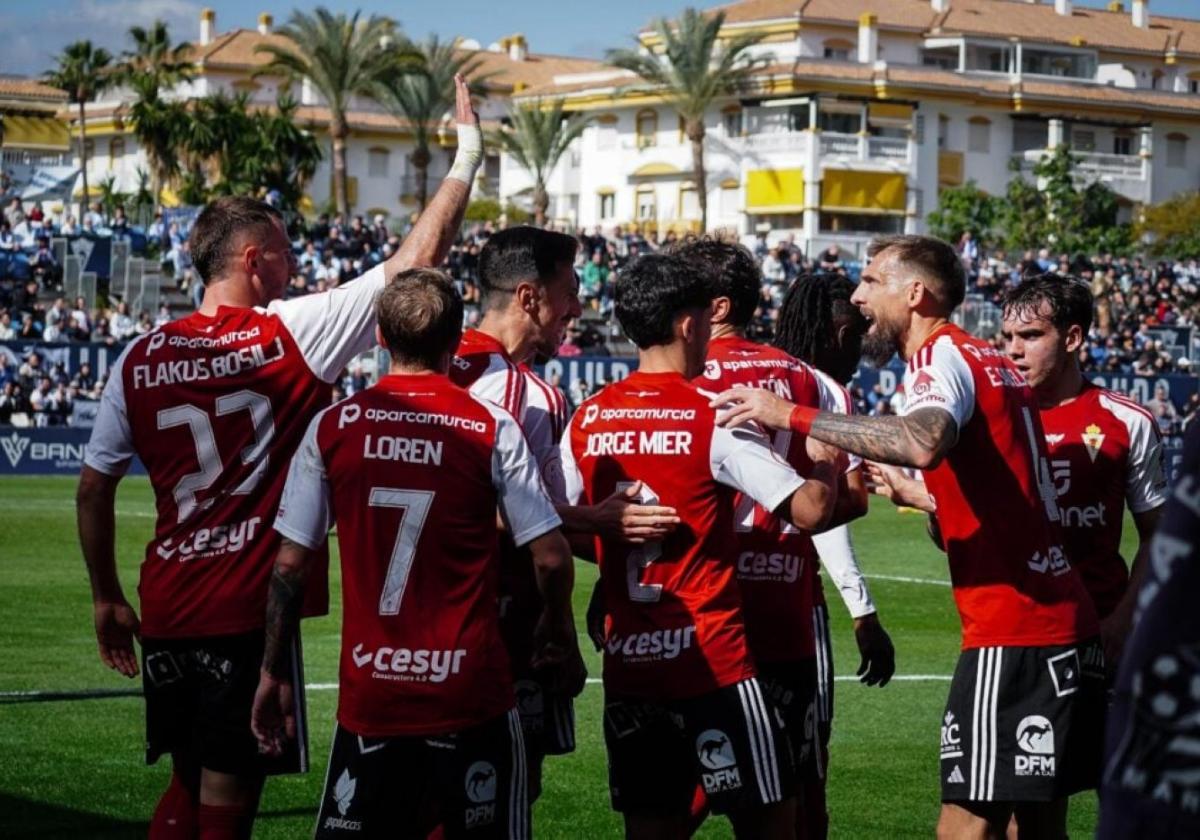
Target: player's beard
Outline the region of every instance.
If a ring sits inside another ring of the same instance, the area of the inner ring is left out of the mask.
[[[895,325],[890,325],[877,319],[862,340],[862,358],[876,367],[881,367],[887,364],[899,348],[900,328]]]

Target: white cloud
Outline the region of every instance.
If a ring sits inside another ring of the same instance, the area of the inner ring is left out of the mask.
[[[68,44],[76,40],[87,39],[117,55],[129,47],[128,30],[134,25],[149,26],[158,18],[167,22],[173,42],[196,40],[198,36],[201,3],[185,0],[75,0],[50,15],[43,9],[28,9],[25,20],[17,20],[5,26],[4,49],[0,51],[0,73],[37,75],[52,68],[55,55]]]

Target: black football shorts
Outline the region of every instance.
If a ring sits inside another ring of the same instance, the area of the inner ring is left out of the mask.
[[[290,655],[295,697],[297,737],[279,758],[262,756],[250,727],[251,711],[260,676],[264,639],[262,631],[234,635],[186,639],[142,639],[143,679],[146,706],[147,764],[154,764],[161,755],[178,753],[212,771],[240,775],[279,774],[306,772],[309,767],[303,672],[298,636]]]
[[[780,802],[792,796],[795,785],[794,771],[782,721],[765,697],[758,679],[752,678],[699,696],[682,700],[656,701],[623,699],[610,695],[605,698],[604,725],[609,764],[610,790],[615,811],[664,818],[688,814],[698,783],[715,813],[731,813]]]
[[[758,679],[768,703],[776,709],[783,720],[784,735],[789,745],[797,779],[805,783],[817,781],[824,777],[823,752],[820,745],[817,712],[817,659],[813,657],[792,662],[760,663]]]
[[[434,826],[440,824],[447,839],[524,840],[530,836],[530,820],[523,739],[516,709],[477,726],[444,735],[375,737],[360,736],[339,725],[335,731],[315,835],[320,840],[343,838],[407,838],[425,840]]]
[[[1040,647],[985,647],[961,652],[942,719],[940,775],[943,801],[1010,802],[1047,802],[1098,786],[1105,722],[1106,700],[1104,657],[1099,641],[1093,640],[1072,645]]]

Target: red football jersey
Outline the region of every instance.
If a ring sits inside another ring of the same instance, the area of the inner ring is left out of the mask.
[[[599,540],[597,554],[608,619],[604,651],[604,680],[608,692],[627,698],[665,699],[697,696],[754,675],[734,569],[738,549],[733,530],[734,499],[740,491],[772,511],[788,499],[804,481],[771,449],[769,440],[756,428],[721,429],[715,425],[715,413],[708,405],[712,395],[695,387],[678,374],[636,372],[589,398],[574,415],[561,447],[569,502],[593,504],[634,481],[644,481],[642,503],[674,506],[683,522],[665,541],[637,545]]]
[[[1111,613],[1124,595],[1128,582],[1128,568],[1119,551],[1125,507],[1138,514],[1165,504],[1167,496],[1162,439],[1153,415],[1125,397],[1087,382],[1079,395],[1067,403],[1040,412],[1050,458],[1050,469],[1058,497],[1067,557],[1080,574],[1102,619]]]
[[[958,441],[938,467],[924,472],[925,483],[937,506],[936,518],[947,551],[954,594],[962,622],[964,649],[988,646],[1040,646],[1070,644],[1097,634],[1098,624],[1091,600],[1063,550],[1058,509],[1048,470],[1045,445],[1036,402],[1022,374],[1000,352],[951,324],[936,330],[909,360],[904,380],[906,399],[904,415],[930,406],[950,412],[958,427]]]
[[[517,423],[507,412],[458,388],[442,375],[387,375],[374,386],[322,412],[311,425],[291,466],[275,528],[288,538],[311,548],[322,541],[332,520],[337,522],[342,569],[343,619],[338,721],[355,734],[377,737],[447,733],[484,722],[514,706],[508,658],[499,633],[496,605],[499,565],[495,512],[501,510],[515,544],[522,545],[556,528],[561,523],[543,488],[532,456]]]
[[[139,583],[142,631],[148,637],[174,638],[234,634],[263,627],[268,583],[279,542],[271,527],[290,460],[311,418],[330,403],[331,385],[351,359],[374,344],[373,302],[384,278],[382,266],[334,291],[271,304],[267,309],[223,307],[212,317],[196,313],[168,324],[132,342],[111,370],[84,463],[108,475],[121,475],[135,453],[146,467],[156,496],[157,519],[154,539],[147,546]],[[305,614],[327,611],[326,563],[320,565]]]
[[[504,347],[497,339],[476,329],[464,330],[457,352],[450,369],[450,378],[455,384],[472,391],[475,395],[503,408],[523,424],[527,405],[526,379],[519,367],[510,357]]]
[[[812,617],[813,589],[818,561],[810,534],[779,518],[748,495],[738,493],[734,514],[736,576],[741,593],[749,646],[757,662],[787,662],[816,655]],[[779,349],[734,336],[711,340],[705,372],[695,383],[718,393],[732,387],[763,387],[796,404],[815,407],[821,406],[820,385],[809,367]],[[773,450],[802,475],[812,468],[806,452],[805,437],[791,431],[768,431]]]

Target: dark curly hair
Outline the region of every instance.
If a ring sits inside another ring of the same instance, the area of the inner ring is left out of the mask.
[[[854,286],[846,277],[828,274],[817,275],[805,274],[797,277],[786,294],[780,307],[774,345],[791,355],[814,366],[841,381],[848,381],[857,365],[859,344],[848,342],[843,346],[837,337],[838,321],[849,324],[855,338],[860,338],[868,328],[866,320],[851,302]]]
[[[666,254],[650,254],[638,258],[623,270],[617,280],[615,291],[615,313],[625,333],[639,349],[671,343],[675,320],[689,310],[702,309],[710,304],[713,296],[710,272],[696,271],[691,263],[678,256]]]
[[[690,236],[673,247],[669,252],[688,261],[697,271],[710,273],[713,298],[725,297],[730,300],[730,310],[729,321],[733,327],[743,328],[750,324],[761,301],[762,275],[759,263],[745,246],[709,236]]]
[[[1026,318],[1038,317],[1043,303],[1048,304],[1050,309],[1049,321],[1060,331],[1065,331],[1072,325],[1078,325],[1085,337],[1090,330],[1094,312],[1094,299],[1089,285],[1076,277],[1064,277],[1052,274],[1042,274],[1027,278],[1007,291],[1002,298],[1002,308],[1005,316],[1013,314]]]

